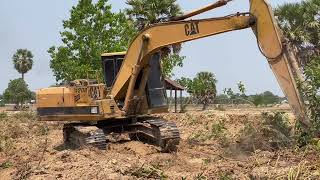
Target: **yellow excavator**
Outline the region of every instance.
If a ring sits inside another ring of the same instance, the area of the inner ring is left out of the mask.
[[[222,33],[244,29],[251,28],[256,36],[259,49],[268,61],[297,119],[301,120],[303,124],[308,125],[304,103],[298,90],[295,78],[302,77],[298,68],[295,54],[290,45],[283,36],[278,26],[271,8],[265,0],[250,0],[250,12],[233,14],[223,17],[187,20],[191,17],[228,4],[231,0],[221,0],[210,5],[178,17],[174,17],[168,22],[154,24],[142,30],[134,39],[126,52],[119,52],[102,54],[102,64],[104,71],[104,84],[99,84],[96,80],[84,79],[75,80],[64,86],[41,89],[37,93],[37,110],[40,121],[66,121],[63,128],[64,142],[75,147],[92,146],[102,149],[106,149],[107,143],[106,136],[111,134],[128,133],[131,139],[151,143],[160,147],[164,151],[172,151],[176,149],[180,139],[180,133],[175,123],[151,115],[168,111],[165,87],[164,87],[160,64],[161,55],[160,50],[167,46],[216,35]]]

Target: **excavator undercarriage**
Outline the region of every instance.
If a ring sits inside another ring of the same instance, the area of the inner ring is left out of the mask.
[[[129,134],[130,140],[136,140],[155,145],[161,148],[161,152],[168,152],[175,151],[179,142],[180,138],[180,134],[178,129],[175,123],[166,121],[166,120],[160,118],[150,117],[140,117],[142,118],[125,119],[121,120],[111,121],[100,123],[91,126],[86,123],[65,124],[63,128],[64,139],[64,143],[72,147],[79,148],[83,147],[90,146],[103,150],[107,149],[107,141],[106,136],[110,134],[121,134],[125,133]]]

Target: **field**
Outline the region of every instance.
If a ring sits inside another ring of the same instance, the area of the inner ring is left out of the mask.
[[[196,111],[178,114],[167,114],[157,115],[176,122],[181,130],[181,141],[178,151],[173,153],[160,153],[158,148],[150,145],[135,141],[130,141],[126,135],[119,137],[111,137],[114,142],[109,144],[108,150],[102,151],[95,149],[87,149],[75,150],[64,147],[62,140],[62,124],[56,123],[43,123],[36,121],[35,115],[30,112],[12,113],[8,115],[1,113],[0,118],[0,179],[198,179],[301,179],[320,179],[320,154],[315,145],[301,148],[295,147],[292,135],[293,125],[293,115],[288,112],[284,114],[273,113],[269,114],[261,114],[271,109],[254,109],[246,110],[240,109]],[[272,111],[278,109],[273,107]]]

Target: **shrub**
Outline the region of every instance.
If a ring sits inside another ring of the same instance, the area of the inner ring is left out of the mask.
[[[292,141],[292,129],[289,125],[288,121],[288,117],[285,113],[279,112],[275,113],[262,113],[262,121],[257,124],[253,125],[252,123],[247,123],[242,131],[241,131],[239,139],[240,145],[242,149],[252,152],[256,150],[256,149],[272,151],[270,150],[277,150],[282,147],[286,147],[290,145]]]

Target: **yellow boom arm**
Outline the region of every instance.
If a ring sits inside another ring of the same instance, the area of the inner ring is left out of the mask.
[[[299,72],[293,69],[294,62],[283,37],[278,27],[272,11],[269,5],[263,0],[250,0],[251,7],[249,13],[240,13],[224,17],[196,20],[186,20],[174,21],[153,25],[143,30],[133,41],[128,50],[124,61],[111,92],[115,100],[125,99],[125,105],[123,110],[128,114],[134,98],[140,98],[145,87],[147,78],[149,73],[149,68],[148,64],[152,54],[157,52],[162,48],[173,44],[185,42],[214,35],[231,31],[239,30],[251,27],[256,35],[260,49],[263,54],[267,58],[271,68],[273,71],[297,118],[305,120],[305,109],[304,104],[296,85],[294,75]],[[144,75],[140,84],[139,93],[134,93],[134,88],[138,75],[142,71]],[[302,121],[307,125],[308,121]],[[197,12],[204,12],[198,9]],[[211,6],[215,8],[220,6]],[[185,17],[191,17],[186,15]],[[191,14],[196,15],[196,13]]]

